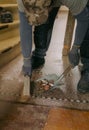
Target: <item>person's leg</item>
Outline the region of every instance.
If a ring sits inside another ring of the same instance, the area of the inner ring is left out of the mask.
[[[77,88],[79,92],[84,93],[89,92],[89,28],[86,34],[85,38],[80,48],[81,61],[83,65],[83,68],[82,68],[80,80],[79,80]]]
[[[35,50],[33,51],[32,58],[32,65],[33,69],[35,69],[39,67],[45,63],[45,61],[44,57],[46,56],[46,52],[48,49],[50,43],[52,32],[53,26],[55,19],[56,16],[59,9],[60,8],[54,8],[50,11],[48,19],[46,23],[35,27],[34,30],[34,38]]]
[[[24,75],[31,75],[31,58],[32,44],[32,26],[30,25],[29,24],[25,15],[23,12],[19,12],[20,24],[20,35],[21,45],[21,49],[23,57],[23,71]]]
[[[72,66],[74,66],[74,67],[79,64],[80,56],[80,52],[79,54],[80,48],[80,47],[82,43],[84,40],[84,38],[86,34],[89,24],[89,7],[87,6],[85,8],[79,15],[75,16],[76,20],[77,18],[77,24],[75,32],[75,37],[73,45],[70,51],[68,57],[69,55],[69,60]]]

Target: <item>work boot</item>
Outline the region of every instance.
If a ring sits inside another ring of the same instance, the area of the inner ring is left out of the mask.
[[[37,69],[41,67],[45,64],[45,59],[43,58],[38,57],[34,56],[33,55],[31,59],[32,61],[32,67],[33,71],[35,69]]]
[[[82,93],[86,93],[89,92],[89,71],[85,70],[81,72],[81,77],[79,81],[77,86],[77,90]]]
[[[80,56],[79,51],[79,47],[74,45],[73,46],[68,55],[69,60],[70,64],[74,67],[78,65],[79,64]]]

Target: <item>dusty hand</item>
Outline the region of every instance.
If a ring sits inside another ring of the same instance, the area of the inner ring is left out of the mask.
[[[80,47],[74,46],[73,46],[68,55],[69,61],[71,65],[73,68],[79,64],[80,57],[79,48]]]

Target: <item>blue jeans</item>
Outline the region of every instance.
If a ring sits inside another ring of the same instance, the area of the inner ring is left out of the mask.
[[[79,15],[75,16],[75,17],[77,20],[77,25],[75,33],[75,38],[74,43],[75,45],[79,45],[80,47],[80,53],[81,61],[83,65],[83,69],[89,71],[89,6],[88,4],[85,8]]]
[[[22,53],[24,58],[28,58],[31,57],[32,45],[32,26],[29,24],[25,15],[23,12],[21,12],[19,13],[20,19],[20,33],[21,47]]]
[[[48,50],[52,34],[53,27],[55,19],[56,16],[59,9],[59,7],[56,7],[54,8],[50,11],[48,19],[46,23],[38,26],[35,26],[34,31],[34,38],[35,50],[34,50],[32,55],[37,57],[44,58],[45,55],[46,57],[46,51]]]
[[[81,45],[83,41],[89,26],[89,6],[86,6],[83,11],[79,14],[75,16],[74,16],[77,21],[77,26],[76,27],[75,34],[74,45],[76,45],[81,46]]]
[[[31,54],[32,52],[32,55],[37,57],[44,58],[42,57],[46,56],[46,52],[48,49],[52,33],[53,26],[55,18],[57,14],[59,8],[57,7],[58,8],[53,8],[49,14],[49,15],[48,19],[46,23],[38,26],[35,26],[34,31],[34,35],[35,51],[34,49],[33,54],[32,51],[32,26],[29,24],[25,15],[25,13],[21,12],[19,12],[20,22],[20,32],[21,46],[22,54],[24,58],[23,66],[28,69],[26,69],[26,74],[28,70],[30,75],[31,71]],[[24,70],[25,72],[25,69]]]
[[[23,57],[23,68],[24,74],[29,73],[27,74],[31,75],[31,67],[32,69],[31,64],[31,59],[32,45],[32,26],[29,24],[25,15],[23,12],[19,12],[20,24],[20,39],[21,43],[20,41],[21,45],[21,49]]]
[[[46,23],[38,26],[35,26],[34,31],[34,38],[35,50],[33,51],[33,55],[36,55],[38,57],[44,57],[46,55],[46,51],[48,50],[49,45],[52,33],[53,26],[55,19],[56,16],[59,8],[57,7],[58,8],[53,8],[51,12],[50,11],[48,19]],[[23,12],[18,13],[20,14],[20,30],[21,44],[22,52],[23,56],[27,58],[28,57],[30,57],[32,48],[32,26],[29,24],[25,15]]]
[[[89,26],[88,29],[86,33],[85,37],[81,45],[80,50],[81,61],[83,65],[83,69],[87,70],[88,72],[89,70]]]

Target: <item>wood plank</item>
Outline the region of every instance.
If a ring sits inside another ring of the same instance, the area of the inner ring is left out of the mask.
[[[60,11],[68,11],[69,9],[65,6],[61,6],[60,9]]]
[[[3,8],[7,7],[8,9],[8,7],[13,8],[14,7],[15,8],[16,7],[17,9],[17,4],[0,4],[0,7],[4,7]]]
[[[20,52],[20,44],[18,44],[13,47],[9,49],[5,52],[4,51],[1,55],[0,53],[0,67],[2,67],[13,59],[20,54],[21,50]]]
[[[63,57],[64,56],[68,55],[68,53],[71,47],[73,34],[75,22],[75,20],[72,15],[70,11],[69,10],[68,18],[66,26],[66,30],[64,40],[64,45],[62,53]]]
[[[70,109],[71,110],[59,108],[53,108],[55,109],[51,109],[48,116],[47,123],[45,125],[44,130],[89,130],[89,112],[85,111],[72,110]]]
[[[0,45],[2,41],[3,43],[3,40],[7,40],[8,42],[8,39],[15,37],[19,37],[19,25],[17,24],[18,25],[10,26],[7,25],[0,27],[1,28],[0,31]],[[7,28],[4,28],[5,27]]]
[[[5,3],[10,4],[12,3],[13,4],[17,3],[16,2],[16,0],[0,0],[0,4],[7,4]]]
[[[12,38],[1,41],[0,46],[0,53],[1,53],[6,50],[6,49],[11,48],[16,45],[17,45],[20,40],[20,38],[18,37],[12,37]]]
[[[14,20],[13,22],[9,23],[0,23],[0,27],[7,25],[10,26],[14,25],[19,24],[19,20]]]

